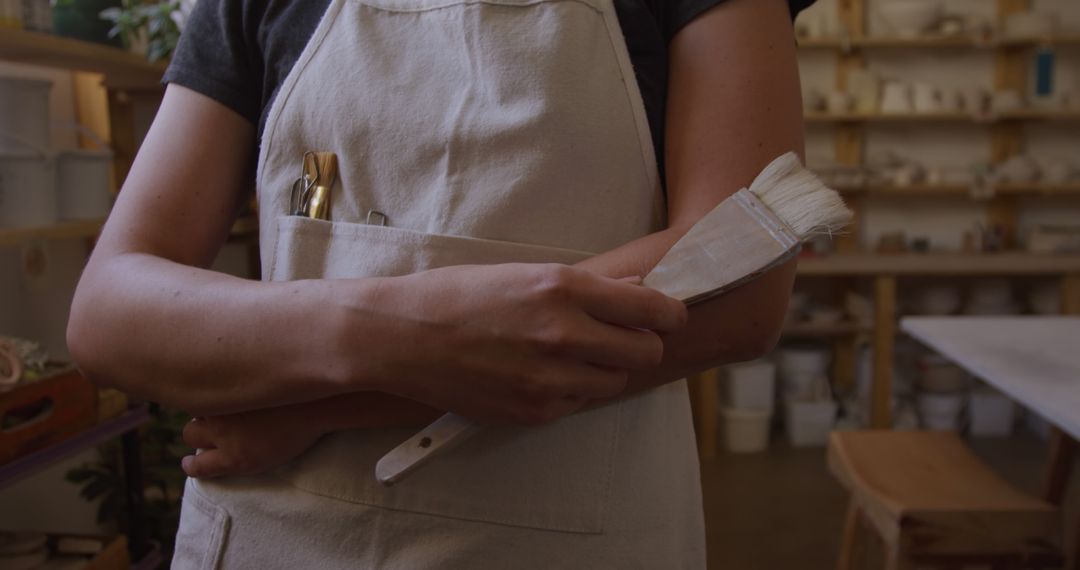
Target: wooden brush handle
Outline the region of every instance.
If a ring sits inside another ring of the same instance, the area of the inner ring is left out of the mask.
[[[392,450],[380,459],[376,466],[376,477],[380,483],[388,486],[393,484],[442,453],[461,443],[479,431],[479,426],[470,420],[449,412]]]

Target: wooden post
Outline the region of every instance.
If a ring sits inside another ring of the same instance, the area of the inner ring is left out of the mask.
[[[1050,441],[1050,454],[1044,475],[1043,488],[1043,498],[1049,503],[1060,506],[1064,498],[1073,460],[1077,450],[1077,442],[1068,435],[1055,426],[1052,429]]]
[[[699,459],[704,460],[715,459],[718,446],[718,369],[712,369],[692,376],[688,379],[699,453]]]
[[[1063,314],[1072,315],[1076,315],[1080,314],[1080,274],[1072,274],[1064,276],[1061,280],[1061,308]]]
[[[996,90],[1014,90],[1023,95],[1027,86],[1027,51],[1013,46],[1005,46],[998,49],[995,54],[995,71],[994,84]],[[1025,145],[1025,136],[1023,126],[1017,123],[1004,122],[991,126],[991,163],[997,164],[1023,152]],[[1016,205],[1014,199],[997,196],[987,204],[986,215],[988,224],[1001,227],[1004,231],[1006,248],[1011,247],[1016,238],[1017,218]],[[997,14],[999,26],[1003,24],[1010,15],[1030,11],[1030,0],[997,0]]]
[[[892,374],[894,355],[896,304],[896,277],[891,275],[881,275],[875,278],[875,327],[873,335],[873,377],[870,427],[876,429],[891,429],[892,425],[891,411],[892,389]]]

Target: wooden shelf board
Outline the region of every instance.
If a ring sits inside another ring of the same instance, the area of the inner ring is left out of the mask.
[[[17,228],[0,228],[0,247],[16,245],[24,241],[32,239],[64,239],[93,237],[98,234],[104,224],[104,220],[89,220],[81,221],[62,222],[48,226]]]
[[[867,36],[856,38],[834,37],[803,37],[798,40],[799,47],[806,49],[838,49],[842,50],[861,49],[925,49],[948,48],[975,49],[996,49],[1000,47],[1071,46],[1080,46],[1080,34],[1064,34],[1045,38],[1028,37],[1024,38],[983,38],[963,35],[951,36],[919,36],[915,37],[893,36]]]
[[[975,37],[959,35],[955,36],[945,36],[922,36],[914,37],[892,36],[867,36],[851,43],[856,46],[867,48],[963,48],[992,47],[992,42]]]
[[[1036,37],[1015,38],[1003,37],[995,40],[996,45],[1007,47],[1054,46],[1080,46],[1080,34],[1062,34],[1044,38]]]
[[[850,321],[843,321],[836,323],[824,324],[809,322],[799,322],[785,325],[782,334],[783,338],[822,338],[850,336],[860,333],[871,332],[872,326]]]
[[[123,85],[145,87],[160,87],[159,83],[166,66],[165,62],[151,63],[137,55],[120,49],[99,44],[28,31],[5,29],[0,35],[0,59],[12,62],[80,71],[103,73],[111,82]]]
[[[1080,120],[1080,110],[1054,110],[1032,109],[1021,109],[997,114],[996,118],[1000,120],[1052,120],[1073,121]]]
[[[805,115],[805,121],[809,123],[836,122],[982,122],[984,118],[966,113],[905,113],[901,114],[883,113],[834,113],[812,112]]]
[[[1043,275],[1080,274],[1080,255],[1054,254],[1037,254],[1022,252],[1006,252],[991,254],[932,253],[924,254],[876,254],[872,253],[834,254],[828,256],[799,258],[798,274],[808,276],[859,275]]]
[[[918,184],[904,187],[887,186],[840,187],[836,189],[842,193],[895,196],[916,195],[925,197],[927,195],[957,196],[973,196],[972,187],[960,185],[934,185]],[[1080,194],[1080,184],[1049,185],[1045,184],[1004,184],[996,186],[985,198],[989,199],[996,195],[1034,195],[1043,196]]]
[[[1059,121],[1080,121],[1080,110],[1063,110],[1019,109],[994,114],[982,115],[975,115],[968,113],[841,113],[815,112],[806,112],[804,120],[808,123],[880,122],[966,122],[980,124],[990,124],[1002,121],[1036,120]]]
[[[1080,183],[1059,185],[1053,184],[1006,184],[998,185],[995,189],[995,193],[1006,194],[1033,195],[1071,195],[1080,194]]]

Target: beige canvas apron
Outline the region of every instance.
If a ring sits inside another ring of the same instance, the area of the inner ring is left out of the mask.
[[[659,229],[663,214],[656,163],[642,101],[611,0],[333,0],[271,108],[257,170],[264,277],[271,280],[396,276],[448,265],[517,262],[574,263]],[[376,460],[416,430],[355,430],[331,435],[287,467],[267,476],[188,483],[178,540],[175,568],[704,568],[703,522],[698,470],[685,382],[679,382],[538,428],[488,429],[391,489],[378,485],[373,474]],[[331,199],[331,222],[289,216],[289,188],[299,173],[302,154],[307,150],[337,152],[341,171]],[[387,226],[366,223],[372,210],[386,216]]]

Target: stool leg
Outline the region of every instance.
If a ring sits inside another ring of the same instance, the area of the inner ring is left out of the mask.
[[[860,520],[859,511],[856,501],[852,498],[849,503],[843,531],[839,555],[836,570],[852,570],[853,566]]]
[[[903,552],[900,544],[886,544],[886,557],[885,570],[915,570],[915,566]]]

